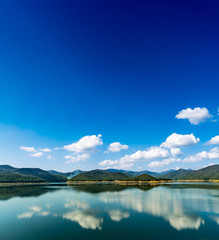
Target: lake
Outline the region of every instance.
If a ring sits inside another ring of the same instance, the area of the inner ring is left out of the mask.
[[[93,239],[97,240],[138,239],[147,239],[151,240],[156,239],[193,239],[208,240],[219,239],[219,184],[213,183],[172,183],[159,186],[124,186],[100,184],[71,186],[61,185],[37,186],[0,187],[0,240],[46,240]]]

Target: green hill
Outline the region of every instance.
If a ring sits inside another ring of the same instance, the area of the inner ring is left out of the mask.
[[[184,179],[184,177],[185,177],[192,171],[190,170],[180,169],[178,170],[173,172],[169,172],[160,176],[163,178],[167,178],[176,180],[180,179]]]
[[[127,175],[123,173],[119,172],[109,172],[105,170],[93,170],[91,171],[85,172],[78,175],[68,180],[71,181],[107,181],[122,180],[127,179]]]
[[[36,183],[45,182],[44,180],[36,177],[25,175],[18,173],[11,172],[7,173],[9,172],[3,172],[5,173],[0,173],[0,183]]]
[[[142,175],[130,178],[127,179],[127,181],[156,181],[157,179],[156,178],[145,173],[143,174]]]
[[[19,173],[21,174],[30,176],[35,177],[42,179],[47,182],[64,182],[68,179],[65,177],[61,176],[52,174],[48,172],[38,168],[19,168],[14,171],[15,173]]]
[[[18,168],[15,168],[9,165],[0,165],[0,173],[5,172],[12,172],[16,170]]]
[[[172,172],[162,175],[163,178],[169,178],[175,180],[219,180],[219,165],[214,165],[212,166],[207,167],[197,170],[190,170],[180,169],[174,172]]]
[[[50,172],[37,168],[15,168],[11,166],[7,165],[0,165],[0,174],[4,174],[2,175],[1,176],[2,182],[7,182],[9,183],[17,181],[18,182],[41,182],[39,181],[48,182],[66,182],[67,178],[67,177],[49,173]]]
[[[65,173],[52,170],[47,171],[52,174],[62,176],[68,179],[69,179],[79,174],[84,172],[85,171],[79,170],[75,170],[71,172],[67,172]]]

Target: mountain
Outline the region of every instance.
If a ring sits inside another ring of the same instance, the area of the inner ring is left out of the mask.
[[[179,170],[174,171],[166,173],[165,172],[162,176],[161,174],[160,177],[164,178],[175,179],[173,180],[183,179],[190,171],[191,173],[191,171],[183,169],[179,169]]]
[[[130,176],[130,177],[133,176],[139,176],[145,173],[146,174],[150,175],[154,177],[159,177],[167,173],[174,171],[177,171],[175,170],[168,170],[164,172],[159,173],[157,172],[153,172],[146,170],[138,172],[136,171],[132,171],[117,169],[107,169],[107,171],[114,172],[121,172],[126,174]]]
[[[163,175],[169,173],[177,171],[173,169],[169,169],[171,170],[167,170],[159,173],[156,173],[156,176],[159,177]]]
[[[104,170],[91,170],[93,171],[88,171],[80,174],[70,179],[70,181],[107,181],[122,180],[127,179],[128,176],[126,174],[119,172],[111,172]]]
[[[218,180],[219,178],[219,165],[212,165],[214,166],[210,166],[197,170],[190,170],[180,169],[174,172],[170,172],[161,176],[163,178],[169,178],[175,180]]]
[[[22,174],[13,172],[4,172],[2,173],[1,171],[0,176],[0,183],[31,183],[46,182],[46,181],[40,178],[35,177]]]
[[[127,181],[153,181],[158,180],[156,178],[152,176],[145,173],[142,174],[142,175],[134,177],[127,179]]]
[[[117,169],[107,169],[107,171],[112,172],[120,172],[125,174],[131,177],[132,176],[137,176],[141,175],[145,173],[151,175],[151,176],[155,176],[159,174],[159,173],[148,171],[147,170],[138,172],[136,171],[132,171]]]
[[[61,176],[52,174],[48,172],[38,168],[20,168],[13,171],[16,173],[18,173],[30,176],[36,177],[42,179],[47,182],[65,182],[67,180],[66,177]]]
[[[62,176],[68,179],[69,179],[79,174],[85,172],[81,170],[76,170],[71,172],[67,172],[65,173],[52,170],[47,171],[52,174]]]
[[[11,166],[7,165],[0,165],[0,173],[4,175],[1,175],[1,177],[2,181],[7,182],[11,182],[16,180],[18,182],[43,182],[66,182],[67,178],[65,177],[53,174],[38,168],[15,168]]]
[[[11,172],[17,169],[18,168],[15,168],[9,165],[0,165],[0,173],[5,172]]]

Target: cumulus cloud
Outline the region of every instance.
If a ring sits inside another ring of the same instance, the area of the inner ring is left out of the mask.
[[[211,145],[215,144],[219,144],[219,135],[216,136],[211,138],[207,143],[207,144]]]
[[[183,162],[196,162],[201,161],[205,159],[219,159],[219,148],[217,147],[214,148],[209,151],[210,152],[204,151],[200,152],[194,155],[192,155],[184,159]]]
[[[108,151],[111,152],[118,152],[124,149],[128,149],[128,145],[123,145],[119,142],[114,142],[110,144],[108,148]]]
[[[189,146],[197,144],[200,140],[201,139],[197,138],[192,134],[187,134],[185,135],[174,133],[173,134],[169,136],[166,140],[166,141],[161,144],[161,147],[172,148],[176,148]]]
[[[170,151],[172,156],[175,157],[181,155],[182,153],[180,149],[181,148],[171,148]]]
[[[73,163],[81,161],[84,161],[90,158],[90,154],[84,153],[85,154],[81,154],[74,156],[70,155],[66,155],[65,158],[65,159],[69,160],[65,162],[68,163]]]
[[[203,108],[198,107],[193,109],[189,108],[181,110],[175,117],[178,119],[188,119],[190,123],[194,125],[198,125],[201,122],[203,122],[212,117],[214,117],[209,113],[208,109],[203,107]]]
[[[208,152],[204,151],[197,154],[198,157],[210,159],[218,159],[219,157],[219,148],[217,147],[216,147],[212,149]]]
[[[99,165],[104,167],[105,166],[112,166],[119,163],[119,160],[106,160],[99,162],[98,166]]]
[[[32,157],[37,157],[35,158],[43,156],[44,154],[41,152],[37,152],[29,155]]]
[[[21,146],[20,149],[25,151],[28,152],[37,152],[37,150],[33,147],[29,147]]]
[[[170,164],[176,162],[180,162],[181,160],[182,159],[168,158],[170,159],[166,159],[161,161],[154,161],[149,164],[148,167],[162,167]]]
[[[95,136],[97,135],[86,136],[82,138],[78,141],[69,145],[64,146],[63,149],[77,153],[80,153],[88,151],[94,148],[103,144],[102,139],[101,140],[102,135],[100,133],[99,135]]]
[[[39,151],[44,152],[51,152],[51,149],[47,148],[39,148]]]
[[[163,148],[159,147],[151,147],[146,150],[142,151],[140,151],[140,150],[130,155],[126,155],[120,159],[118,160],[106,160],[99,163],[100,166],[110,166],[117,165],[113,167],[115,168],[128,168],[133,166],[135,162],[153,159],[158,158],[165,158],[169,156],[169,151]]]

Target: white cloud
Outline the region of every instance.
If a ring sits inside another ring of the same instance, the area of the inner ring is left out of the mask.
[[[47,148],[39,148],[39,151],[46,152],[51,152],[51,149]]]
[[[211,139],[206,143],[210,145],[215,144],[219,144],[219,135],[216,136],[211,138]]]
[[[33,147],[29,147],[21,146],[20,149],[25,151],[28,152],[37,152],[37,150]]]
[[[140,151],[140,150],[136,152],[135,153],[130,155],[126,155],[125,157],[121,158],[121,161],[135,161],[151,159],[158,158],[164,158],[169,156],[169,152],[165,149],[160,147],[151,147],[146,150],[142,151]]]
[[[217,147],[216,147],[212,149],[208,152],[204,151],[197,154],[198,157],[210,159],[218,159],[219,157],[219,148]]]
[[[42,152],[37,152],[29,155],[32,157],[40,157],[44,155]]]
[[[204,151],[203,151],[194,155],[188,157],[183,160],[183,162],[196,162],[201,161],[205,159],[219,159],[219,148],[217,147],[214,148],[209,151],[210,152]]]
[[[181,160],[182,159],[168,158],[170,159],[166,159],[161,161],[154,161],[149,164],[148,167],[162,167],[170,164],[176,162],[180,162]]]
[[[171,148],[170,151],[172,156],[175,157],[181,155],[182,153],[180,149],[181,148]]]
[[[198,162],[204,160],[196,155],[192,155],[187,157],[182,161],[185,162]]]
[[[119,151],[124,149],[128,149],[128,145],[122,145],[122,144],[118,142],[114,142],[110,144],[108,148],[108,151],[111,152],[119,152]]]
[[[166,140],[166,141],[161,144],[161,147],[171,148],[175,148],[189,146],[197,144],[200,140],[201,139],[197,138],[192,134],[187,134],[185,135],[174,133],[173,134],[169,136]]]
[[[117,164],[119,164],[119,160],[105,160],[101,162],[100,161],[98,165],[103,166],[111,166]]]
[[[91,150],[92,149],[103,144],[102,139],[101,140],[102,135],[100,133],[99,135],[95,136],[97,135],[86,136],[82,138],[77,142],[73,143],[69,145],[64,146],[63,149],[77,153],[79,153]]]
[[[191,124],[197,125],[201,122],[203,122],[208,119],[212,117],[213,116],[209,113],[208,109],[203,107],[203,108],[198,107],[193,109],[189,108],[181,110],[175,117],[178,119],[188,119]]]
[[[126,168],[133,167],[134,163],[140,161],[148,160],[158,158],[164,158],[169,156],[169,151],[163,148],[159,147],[151,147],[146,150],[142,151],[138,151],[133,154],[129,155],[125,155],[125,156],[118,160],[106,160],[99,163],[100,166],[110,166],[117,165],[113,167],[115,168]]]
[[[50,153],[47,157],[47,159],[54,159],[54,158]]]
[[[68,163],[73,163],[81,161],[84,161],[90,158],[90,154],[84,153],[85,154],[81,154],[74,156],[70,155],[66,155],[65,158],[65,159],[69,160],[65,162]]]

